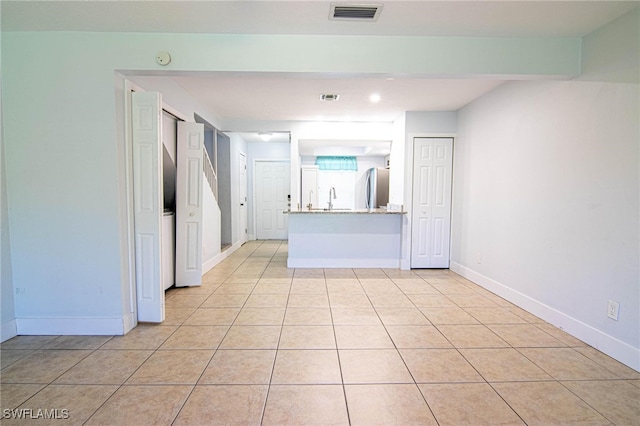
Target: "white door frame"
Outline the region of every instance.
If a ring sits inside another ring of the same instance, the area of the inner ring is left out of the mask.
[[[455,160],[455,145],[456,133],[410,133],[405,135],[405,156],[404,165],[405,163],[404,184],[405,188],[404,193],[404,202],[405,204],[404,211],[408,212],[412,212],[413,204],[413,173],[414,151],[414,139],[423,137],[430,138],[454,138],[454,148],[453,155]],[[403,223],[403,227],[401,265],[402,270],[411,270],[412,225],[412,221],[411,214],[404,215]],[[453,212],[454,204],[452,199],[451,211]],[[450,253],[452,250],[452,241],[450,241]],[[452,193],[454,184],[452,180]]]
[[[126,196],[125,210],[126,220],[126,255],[126,277],[128,285],[128,303],[123,303],[124,306],[128,306],[129,312],[123,314],[124,320],[123,332],[125,334],[137,325],[137,296],[135,258],[134,202],[133,193],[133,153],[131,95],[132,92],[137,91],[142,92],[147,90],[124,78],[124,127],[125,133],[124,137],[125,145],[124,149],[125,171],[124,176]],[[163,101],[162,109],[168,112],[183,121],[193,121],[179,111]]]
[[[252,166],[252,180],[253,190],[251,195],[252,199],[252,203],[253,231],[253,239],[257,241],[257,206],[256,199],[257,201],[256,192],[256,162],[288,162],[291,169],[291,158],[259,158],[257,159],[253,159]],[[291,192],[291,181],[289,185],[289,189]]]

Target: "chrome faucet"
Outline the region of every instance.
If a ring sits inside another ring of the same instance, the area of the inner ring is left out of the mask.
[[[335,187],[331,187],[329,191],[329,195],[328,210],[332,210],[333,209],[333,205],[332,200],[337,198],[336,195]],[[333,191],[333,197],[332,199],[331,195]]]
[[[309,202],[307,206],[308,210],[311,210],[313,206],[312,203],[312,198],[313,190],[312,188],[309,192]]]

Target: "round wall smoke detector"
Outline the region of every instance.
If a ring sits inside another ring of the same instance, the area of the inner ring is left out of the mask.
[[[165,51],[164,51],[157,53],[156,60],[158,64],[163,66],[168,65],[171,61],[171,57],[169,53]]]

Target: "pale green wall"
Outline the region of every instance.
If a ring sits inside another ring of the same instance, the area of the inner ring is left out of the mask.
[[[582,51],[582,72],[579,79],[583,80],[602,81],[622,83],[640,83],[640,7],[619,18],[615,21],[584,37]]]

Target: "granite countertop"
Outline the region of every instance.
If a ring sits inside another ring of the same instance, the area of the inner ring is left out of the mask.
[[[330,210],[320,209],[311,209],[289,210],[283,212],[289,214],[397,214],[407,214],[403,211],[389,211],[386,209],[379,208],[377,209],[355,209],[351,210],[343,209],[334,209]]]

